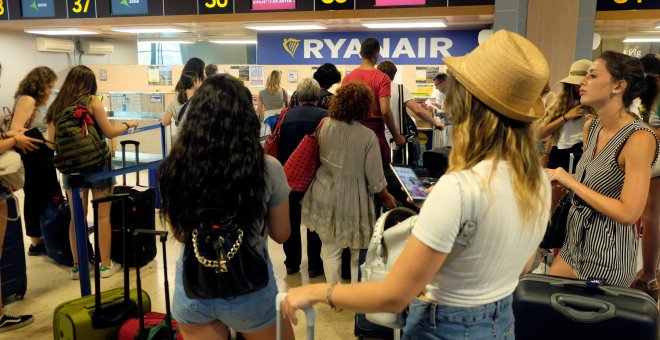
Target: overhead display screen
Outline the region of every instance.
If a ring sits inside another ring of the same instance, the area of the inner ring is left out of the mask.
[[[144,15],[148,15],[148,0],[111,0],[111,14],[114,16],[121,16]]]
[[[222,14],[233,13],[234,8],[233,4],[233,0],[198,0],[199,14]]]
[[[252,10],[257,11],[262,11],[283,10],[296,10],[296,0],[252,0]]]
[[[67,4],[68,18],[96,18],[96,4],[94,0],[77,0],[73,1],[68,1]]]
[[[401,6],[406,6],[425,5],[426,0],[376,0],[375,2],[375,6],[378,7]]]
[[[330,10],[334,10],[353,9],[355,8],[355,4],[354,0],[315,0],[315,10],[319,11]]]
[[[54,0],[21,0],[21,13],[23,18],[55,18],[55,11]]]

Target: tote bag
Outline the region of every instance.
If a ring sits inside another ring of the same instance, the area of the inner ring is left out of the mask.
[[[292,191],[297,192],[306,192],[309,186],[314,178],[319,165],[319,146],[316,135],[324,123],[329,118],[324,118],[319,124],[313,134],[306,135],[299,144],[290,156],[284,165],[284,171],[289,185]]]

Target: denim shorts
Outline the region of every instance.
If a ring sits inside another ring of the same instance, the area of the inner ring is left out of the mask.
[[[514,317],[512,309],[512,296],[510,295],[500,300],[486,305],[474,307],[450,307],[415,299],[409,306],[408,315],[403,332],[403,340],[422,339],[452,339],[515,339],[514,328]]]
[[[267,260],[269,275],[269,283],[265,288],[248,294],[229,299],[191,299],[186,296],[182,280],[183,254],[183,248],[182,253],[177,262],[177,266],[172,311],[173,318],[182,324],[207,324],[217,320],[239,332],[249,333],[260,331],[274,324],[276,320],[275,300],[278,291],[270,259]],[[268,251],[263,251],[266,256]]]
[[[115,178],[109,178],[94,180],[85,180],[81,188],[88,189],[103,189],[110,188],[116,184]],[[62,174],[63,187],[66,191],[71,189],[69,182],[71,177],[70,175]],[[106,164],[99,169],[99,172],[106,172],[111,170],[110,165]]]

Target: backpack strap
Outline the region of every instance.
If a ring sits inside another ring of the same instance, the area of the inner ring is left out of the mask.
[[[462,198],[461,224],[459,228],[459,232],[453,246],[444,263],[443,267],[459,255],[470,243],[477,231],[479,217],[481,212],[481,192],[478,180],[476,176],[470,169],[459,171],[452,173],[457,177]]]
[[[179,112],[177,116],[177,121],[175,125],[176,125],[180,124],[187,109],[190,102],[190,100],[188,100],[182,107]]]

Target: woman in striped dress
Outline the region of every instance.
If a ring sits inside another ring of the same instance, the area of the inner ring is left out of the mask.
[[[633,99],[638,97],[645,101],[653,102],[658,94],[657,78],[653,75],[645,75],[641,65],[637,59],[620,53],[609,51],[604,53],[590,66],[587,76],[582,80],[580,89],[581,103],[593,107],[597,112],[597,118],[585,124],[585,150],[574,177],[561,168],[546,170],[550,178],[559,182],[574,193],[568,217],[567,236],[560,254],[551,267],[549,274],[567,277],[604,279],[605,284],[628,287],[635,277],[638,236],[634,223],[641,217],[649,188],[651,170],[660,148],[653,132],[627,110]]]

